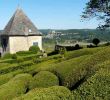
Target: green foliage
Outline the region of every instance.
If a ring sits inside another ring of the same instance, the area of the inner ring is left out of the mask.
[[[25,93],[26,93],[27,88],[29,87],[29,83],[31,82],[32,78],[32,76],[28,74],[21,74],[16,76],[7,83],[0,86],[0,99],[3,100],[12,100],[12,98],[19,96]]]
[[[34,99],[41,100],[52,100],[50,99],[57,100],[72,100],[77,99],[75,100],[86,99],[84,98],[92,100],[93,98],[98,99],[108,99],[109,95],[109,77],[109,73],[110,67],[109,68],[110,62],[110,48],[109,46],[107,47],[101,47],[95,48],[89,49],[91,48],[74,51],[68,52],[65,54],[65,58],[63,58],[60,54],[52,56],[45,58],[38,58],[36,54],[30,55],[25,57],[19,56],[14,64],[6,63],[0,63],[0,99],[3,100],[12,100],[14,97],[18,100],[23,100],[21,99],[30,100]],[[64,92],[66,91],[62,89],[60,90],[61,87],[56,86],[58,85],[62,85],[71,89],[79,82],[83,79],[83,84],[78,83],[81,85],[74,92],[73,90],[74,99],[70,93],[68,89],[69,92]],[[27,74],[23,74],[20,73],[30,73],[33,75],[33,79],[31,75]],[[107,87],[108,89],[106,92]],[[26,92],[31,91],[28,93]],[[97,79],[96,77],[97,74]],[[104,74],[104,79],[103,77]],[[90,83],[90,88],[89,86]],[[50,87],[53,86],[55,87]],[[22,97],[17,97],[20,96]]]
[[[99,26],[100,29],[101,27],[101,29],[110,27],[109,23],[110,17],[109,15],[110,11],[110,6],[109,5],[110,1],[108,0],[89,0],[87,4],[86,3],[86,8],[84,12],[83,13],[82,17],[85,18],[90,18],[97,17],[99,19],[104,21],[106,23],[103,25]]]
[[[88,78],[89,76],[93,75],[96,71],[97,69],[98,71],[98,68],[94,66],[100,63],[110,59],[110,48],[109,47],[107,48],[103,50],[102,50],[86,59],[84,59],[84,61],[78,65],[77,65],[75,69],[72,70],[70,74],[66,77],[64,85],[70,88],[72,88],[79,80]]]
[[[19,64],[18,63],[16,64],[10,64],[10,66],[6,66],[1,68],[0,70],[0,74],[4,74],[15,71],[20,70],[20,69],[24,71],[27,67],[28,68],[33,65],[33,62],[31,61],[26,61],[24,62],[23,62]]]
[[[83,56],[75,58],[61,62],[62,63],[54,64],[52,67],[52,69],[50,66],[49,71],[51,69],[51,71],[55,73],[60,79],[62,85],[65,85],[65,79],[67,78],[68,74],[70,74],[72,70],[75,70],[76,69],[76,65],[78,65],[82,62],[83,62],[84,59],[88,57],[88,55],[84,55],[86,56]]]
[[[33,52],[29,51],[20,51],[16,53],[17,55],[21,56],[25,56],[33,54]]]
[[[37,51],[41,51],[40,50],[38,46],[32,46],[29,48],[29,52],[30,51],[37,54],[39,52]]]
[[[12,55],[10,53],[6,53],[3,57],[3,59],[11,59],[12,57]]]
[[[52,86],[59,85],[59,81],[57,77],[55,77],[57,76],[52,73],[47,71],[42,71],[40,72],[33,77],[33,82],[30,84],[32,84],[31,88],[37,88],[35,87],[39,88],[42,87],[40,88],[44,88]]]
[[[67,52],[65,56],[66,56],[66,59],[69,59],[82,56],[85,55],[90,55],[95,53],[105,48],[103,47],[100,47],[96,48],[91,48],[93,49],[87,48],[83,49],[74,51]]]
[[[16,54],[12,54],[12,59],[17,59],[17,55]]]
[[[21,57],[18,57],[17,60],[18,63],[21,63],[25,60]]]
[[[84,99],[89,100],[109,100],[110,98],[110,66],[108,70],[108,68],[104,69],[99,69],[101,70],[97,71],[97,73],[90,78],[85,82],[77,89],[74,91],[73,90],[74,98],[76,100]],[[110,65],[110,62],[109,63]]]
[[[9,74],[0,75],[0,85],[1,85],[7,82],[12,78],[13,78],[13,74],[11,73],[7,73]]]
[[[94,45],[95,43],[96,47],[100,42],[101,41],[97,38],[94,38],[92,42],[93,42]]]
[[[14,99],[15,100],[74,100],[72,99],[73,97],[71,93],[67,88],[60,86],[52,86],[54,87],[45,88],[41,88],[37,89],[37,88],[31,91],[25,95],[22,96]]]

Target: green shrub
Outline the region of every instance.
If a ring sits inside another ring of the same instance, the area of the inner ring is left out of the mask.
[[[42,88],[47,87],[58,85],[59,85],[59,81],[57,77],[55,77],[57,76],[52,73],[47,71],[42,71],[40,72],[33,77],[33,81],[31,85],[31,88],[35,88],[35,87],[39,88],[44,87]]]
[[[29,86],[30,81],[31,83],[32,77],[32,76],[28,74],[20,74],[16,76],[7,83],[0,86],[0,99],[3,100],[12,100],[12,98],[14,98],[23,94],[26,93],[27,90]]]
[[[13,78],[13,74],[11,73],[7,73],[9,74],[0,75],[0,85],[1,85],[7,82],[12,78]]]
[[[80,99],[89,100],[109,100],[110,98],[110,66],[108,71],[107,67],[106,69],[101,69],[94,75],[85,82],[77,89],[74,91],[73,90],[74,98],[76,100],[82,100]]]
[[[21,63],[25,60],[23,58],[19,57],[17,59],[17,63]]]
[[[25,70],[25,68],[28,68],[33,65],[33,62],[31,61],[27,61],[23,62],[19,64],[13,64],[9,66],[3,67],[5,68],[0,69],[0,74],[4,74],[15,71],[20,69]]]
[[[69,73],[71,73],[72,70],[76,69],[76,65],[78,65],[82,62],[84,62],[82,61],[88,57],[90,56],[88,55],[84,55],[86,56],[83,56],[75,58],[69,60],[63,61],[57,64],[53,64],[51,67],[48,67],[48,70],[52,71],[54,73],[60,78],[61,84],[62,85],[64,85],[65,80]]]
[[[5,74],[0,75],[0,85],[2,85],[6,83],[16,75],[21,73],[23,71],[19,70],[16,70],[16,71]]]
[[[29,48],[29,52],[30,51],[34,53],[38,53],[38,51],[40,51],[39,47],[37,46],[32,46]]]
[[[77,82],[84,79],[84,80],[88,78],[89,76],[93,75],[96,71],[97,70],[99,69],[96,67],[95,68],[96,65],[101,63],[105,61],[110,59],[110,48],[109,47],[105,49],[98,52],[99,53],[94,54],[88,58],[86,59],[84,59],[84,61],[78,65],[76,65],[76,68],[72,70],[70,74],[66,77],[64,84],[64,86],[67,86],[68,88],[72,88]]]
[[[14,99],[15,100],[73,100],[73,97],[71,93],[66,87],[58,86],[52,86],[54,87],[44,88],[34,89],[25,95],[22,96]]]
[[[84,55],[88,55],[96,53],[101,50],[105,48],[103,47],[99,47],[97,48],[87,48],[79,50],[67,52],[65,56],[66,56],[66,59],[69,59],[82,56]]]
[[[16,54],[12,54],[12,59],[17,59],[17,55]]]
[[[94,38],[92,42],[93,44],[97,46],[100,42],[101,41],[97,38]]]
[[[16,53],[17,55],[21,56],[25,56],[33,54],[33,52],[29,51],[20,51]]]
[[[3,57],[3,59],[11,59],[12,58],[12,54],[8,53],[6,53]]]

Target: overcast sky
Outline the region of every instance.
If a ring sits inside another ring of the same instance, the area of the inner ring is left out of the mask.
[[[3,29],[9,20],[10,19],[17,8],[18,6],[19,5],[36,26],[37,28],[42,29],[75,29],[82,29],[86,28],[86,29],[96,28],[98,24],[98,22],[94,19],[90,21],[81,22],[80,14],[81,15],[83,11],[83,9],[88,0],[0,0],[0,13],[1,11],[0,18],[0,29]]]

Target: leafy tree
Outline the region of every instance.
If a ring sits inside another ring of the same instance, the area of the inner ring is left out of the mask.
[[[75,47],[77,49],[81,48],[80,47],[79,44],[76,44]]]
[[[94,38],[92,42],[94,44],[97,46],[100,42],[101,41],[97,38]]]
[[[82,18],[86,19],[89,18],[97,17],[98,19],[102,20],[104,24],[99,24],[99,27],[97,28],[104,29],[110,27],[110,0],[89,0],[89,1],[86,5],[85,11],[83,13]]]

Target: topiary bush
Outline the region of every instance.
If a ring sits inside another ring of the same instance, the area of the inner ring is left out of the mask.
[[[1,58],[4,59],[11,59],[12,58],[12,54],[8,53],[7,53]]]
[[[52,86],[54,87],[44,88],[38,88],[34,89],[25,95],[22,96],[14,99],[15,100],[73,100],[73,96],[71,92],[65,87],[59,86]]]
[[[12,59],[17,59],[17,54],[12,54]]]
[[[97,71],[95,75],[94,75],[85,82],[77,89],[74,91],[73,90],[74,98],[76,100],[82,100],[80,99],[89,100],[109,100],[110,98],[110,66],[108,71],[108,68],[104,69],[99,69],[101,70]]]
[[[31,83],[32,77],[30,74],[20,74],[16,76],[7,83],[0,86],[0,99],[3,100],[11,100],[15,97],[19,96],[27,92],[29,85],[30,81]]]
[[[58,76],[60,80],[60,85],[64,85],[66,77],[69,75],[67,74],[70,74],[72,70],[76,69],[76,65],[78,65],[82,62],[83,62],[84,59],[90,56],[86,55],[84,56],[83,56],[75,58],[69,60],[63,61],[57,64],[53,64],[52,66],[48,67],[47,71],[48,70],[49,70],[53,72],[55,75],[56,73],[57,78]]]
[[[86,79],[95,73],[98,69],[99,68],[95,67],[96,65],[101,63],[105,61],[110,59],[110,47],[107,48],[102,50],[95,54],[94,54],[86,59],[84,59],[84,61],[78,65],[77,64],[76,68],[72,70],[66,78],[64,84],[64,86],[66,86],[71,89],[72,89],[76,88],[74,87],[78,82],[86,80]]]
[[[66,59],[69,59],[82,56],[85,55],[90,55],[96,53],[101,50],[105,48],[103,47],[100,47],[96,48],[91,48],[93,49],[87,48],[75,51],[67,52],[65,56],[66,56]]]
[[[31,87],[29,88],[37,88],[35,87],[40,88],[43,87],[41,88],[48,87],[58,85],[59,85],[59,81],[57,77],[57,76],[50,72],[46,71],[42,71],[40,72],[33,77],[33,82],[31,83]]]
[[[6,74],[0,75],[0,85],[1,85],[7,82],[12,78],[13,78],[14,75],[11,73]]]
[[[17,63],[21,63],[25,60],[21,57],[19,57],[15,60],[17,60]]]
[[[25,56],[33,54],[33,52],[29,51],[20,51],[15,53],[20,56]]]
[[[30,51],[34,53],[38,53],[40,50],[38,46],[32,46],[29,48],[29,52]]]

